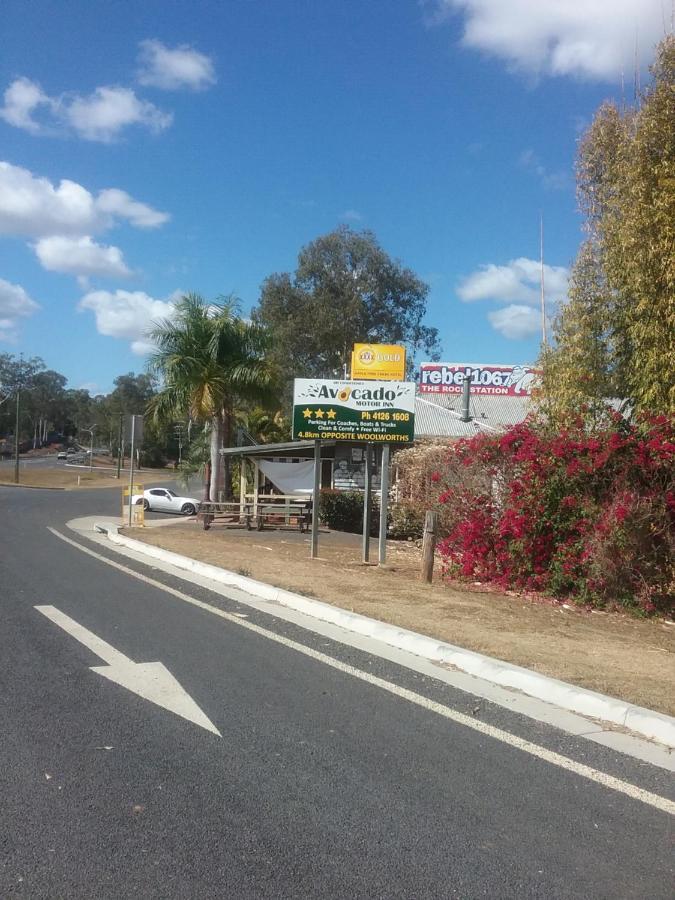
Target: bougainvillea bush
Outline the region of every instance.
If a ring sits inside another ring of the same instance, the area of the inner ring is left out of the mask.
[[[395,503],[390,506],[389,536],[393,538],[420,538],[422,535],[426,510],[435,510],[438,515],[438,536],[447,536],[457,523],[458,510],[452,505],[440,502],[446,483],[462,487],[463,491],[472,495],[489,489],[490,479],[480,467],[468,467],[461,464],[452,451],[456,443],[447,439],[416,441],[414,446],[398,451],[394,458]]]
[[[447,510],[448,532],[438,546],[446,576],[488,582],[504,588],[535,591],[600,608],[625,607],[647,614],[675,612],[675,425],[673,418],[659,417],[629,423],[616,414],[592,429],[582,418],[563,432],[552,433],[542,421],[529,420],[500,435],[479,435],[453,445],[441,468],[430,476],[439,489],[438,500]],[[457,477],[462,469],[472,477]]]

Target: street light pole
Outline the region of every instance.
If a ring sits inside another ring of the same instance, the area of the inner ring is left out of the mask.
[[[97,426],[93,425],[89,428],[83,427],[79,430],[87,432],[90,434],[90,440],[89,463],[89,470],[91,475],[93,463],[93,447],[94,433]]]
[[[14,481],[15,484],[19,484],[19,432],[20,410],[20,389],[17,387],[16,402],[15,431],[15,458]]]

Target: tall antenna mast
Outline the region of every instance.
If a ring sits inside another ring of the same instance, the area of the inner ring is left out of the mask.
[[[543,212],[540,215],[540,278],[541,300],[541,312],[542,338],[543,346],[547,346],[547,332],[546,315],[545,292],[544,265],[544,239]]]

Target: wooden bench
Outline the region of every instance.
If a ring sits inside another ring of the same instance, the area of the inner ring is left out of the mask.
[[[311,527],[312,501],[300,500],[273,502],[260,502],[255,509],[254,503],[222,502],[205,501],[200,504],[197,514],[197,521],[202,523],[204,530],[209,530],[213,524],[234,527],[244,527],[248,530],[255,528],[260,532],[266,527],[298,529],[302,534]]]
[[[266,502],[258,505],[256,520],[257,530],[261,531],[266,525],[278,528],[298,528],[301,534],[311,527],[312,501],[300,500],[301,501]]]
[[[197,521],[201,522],[205,531],[210,529],[212,524],[220,524],[225,526],[244,527],[248,530],[252,530],[252,508],[250,504],[245,504],[242,511],[241,503],[229,502],[223,502],[203,501],[199,506],[197,514]]]

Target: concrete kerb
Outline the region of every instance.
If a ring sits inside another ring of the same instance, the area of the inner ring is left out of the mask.
[[[533,671],[348,611],[235,573],[119,534],[119,526],[112,523],[98,523],[95,527],[114,543],[227,586],[235,587],[255,597],[280,604],[312,617],[377,640],[395,648],[406,651],[435,663],[453,666],[466,673],[509,689],[516,690],[566,710],[619,726],[675,749],[675,718],[542,675]]]
[[[23,488],[23,489],[36,490],[66,491],[66,488],[61,486],[48,486],[30,485],[19,483],[0,481],[0,487]]]

